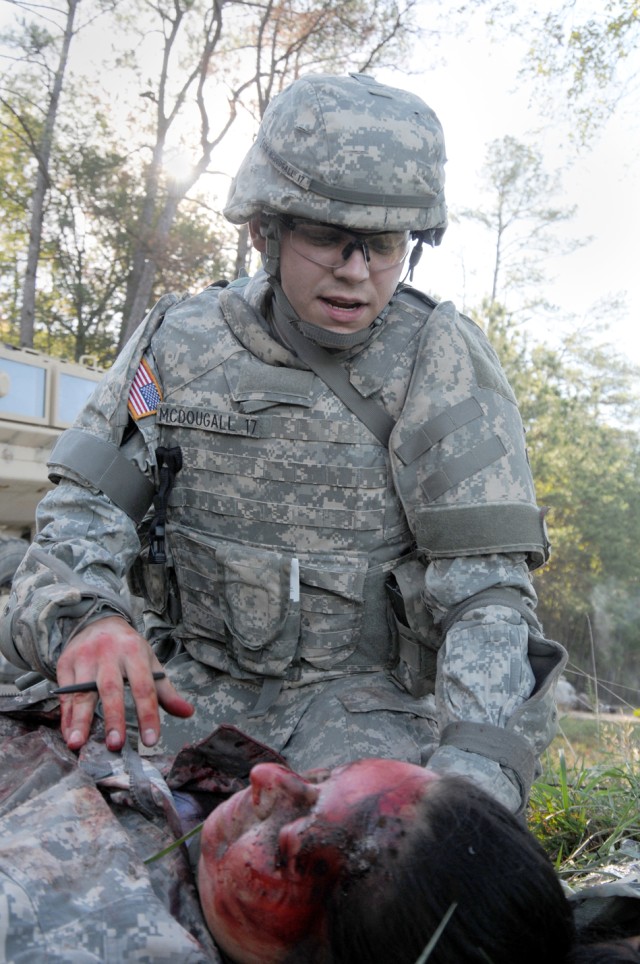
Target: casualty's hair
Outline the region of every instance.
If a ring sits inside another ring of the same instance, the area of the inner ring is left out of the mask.
[[[575,939],[572,912],[548,857],[526,827],[495,800],[463,778],[443,777],[429,786],[421,804],[420,817],[397,853],[387,855],[371,873],[344,881],[334,894],[328,914],[330,960],[336,964],[389,964],[415,964],[441,924],[449,917],[427,961],[431,964],[538,964],[564,960]]]
[[[282,964],[416,964],[435,935],[439,935],[428,956],[429,964],[640,964],[640,953],[613,935],[576,935],[572,910],[551,863],[539,843],[522,822],[482,790],[461,777],[445,776],[429,785],[414,824],[398,844],[381,848],[375,858],[375,845],[360,850],[362,861],[358,868],[358,840],[344,841],[347,871],[326,903],[326,942],[321,946],[313,939],[292,949]],[[373,802],[369,813],[362,813],[354,836],[372,841],[380,816]],[[608,937],[610,943],[590,943]]]

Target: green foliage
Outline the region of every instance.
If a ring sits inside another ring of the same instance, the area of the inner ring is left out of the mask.
[[[110,363],[115,355],[130,265],[138,235],[138,222],[143,193],[143,175],[136,158],[117,149],[118,141],[109,119],[92,93],[70,86],[67,90],[67,112],[60,124],[51,161],[52,188],[44,214],[42,244],[36,298],[36,328],[33,346],[47,353],[78,359],[89,353],[102,365]],[[0,316],[4,341],[19,343],[19,313],[27,234],[24,212],[28,208],[34,168],[33,154],[16,127],[15,116],[9,106],[0,104],[0,122],[5,128],[0,154],[0,205],[4,216],[0,223],[0,290],[3,294]],[[217,240],[225,234],[216,230],[220,219],[194,201],[179,211],[169,234],[164,237],[155,286],[157,296],[169,289],[196,290],[227,274],[232,252]]]
[[[179,210],[158,263],[158,272],[154,287],[156,297],[169,290],[195,292],[220,279],[232,280],[231,266],[234,255],[235,232],[218,212],[213,212],[195,199],[187,203]]]
[[[39,23],[22,18],[18,21],[20,29],[7,29],[1,36],[1,40],[4,46],[17,52],[32,63],[45,60],[52,50],[55,56],[56,38],[52,32]]]
[[[634,422],[638,410],[637,373],[624,359],[573,334],[555,348],[530,342],[501,307],[485,305],[478,315],[498,353],[517,395],[527,435],[527,445],[539,504],[548,508],[546,519],[552,547],[550,562],[533,577],[540,600],[539,612],[547,634],[568,646],[573,666],[592,676],[595,649],[596,672],[608,681],[633,685],[640,682],[640,625],[637,574],[640,569],[640,437]]]
[[[599,738],[591,742],[605,750],[609,763],[590,765],[578,761],[573,768],[567,765],[564,749],[560,748],[555,758],[547,757],[546,773],[533,785],[528,816],[529,828],[539,840],[561,875],[572,884],[577,884],[586,876],[600,871],[625,853],[629,840],[637,842],[640,838],[640,775],[638,771],[638,748],[634,726],[612,724],[604,728]]]
[[[567,645],[573,669],[587,677],[599,676],[611,683],[640,686],[640,629],[637,573],[640,569],[640,436],[638,430],[638,371],[593,332],[574,330],[551,345],[530,340],[515,321],[535,305],[537,316],[549,311],[537,292],[543,275],[536,257],[552,250],[555,225],[572,214],[548,202],[556,181],[547,177],[537,152],[508,137],[491,144],[484,170],[490,198],[484,207],[463,215],[485,226],[495,253],[490,292],[474,316],[482,324],[499,355],[519,402],[539,504],[547,508],[547,523],[552,549],[550,561],[534,578],[540,601],[538,610],[548,635]],[[516,290],[519,304],[510,311],[504,305]]]
[[[34,163],[30,148],[14,125],[14,118],[10,104],[0,101],[0,212],[0,280],[0,322],[4,329],[16,330],[19,318],[19,304],[25,253],[28,237],[25,215],[31,194]]]
[[[637,69],[634,59],[640,36],[640,6],[637,0],[608,0],[604,3],[579,4],[572,0],[563,0],[546,11],[534,11],[526,4],[515,3],[511,0],[469,0],[460,11],[464,16],[482,7],[497,43],[508,42],[509,34],[524,38],[528,54],[523,61],[520,78],[531,86],[534,96],[544,103],[546,111],[558,122],[561,118],[569,122],[570,136],[585,144],[626,98],[634,106],[632,97],[637,88]]]
[[[594,123],[608,116],[616,102],[616,95],[624,89],[625,75],[620,66],[636,47],[640,34],[640,7],[637,0],[609,0],[599,11],[592,10],[576,17],[576,4],[567,2],[545,15],[544,23],[537,26],[536,46],[532,48],[531,69],[548,77],[564,81],[568,100],[574,112],[581,120],[581,132],[583,137],[589,136]]]
[[[74,0],[75,24],[65,18],[72,5],[56,0],[45,8],[17,5],[26,14],[0,40],[11,69],[0,77],[0,102],[12,104],[6,111],[13,135],[27,148],[25,158],[10,158],[16,174],[27,184],[40,157],[45,182],[22,201],[22,215],[31,206],[34,227],[42,228],[42,239],[29,247],[25,230],[15,233],[15,243],[4,247],[11,264],[0,264],[0,285],[11,291],[10,308],[0,320],[13,339],[54,348],[58,339],[77,357],[88,351],[107,361],[135,328],[156,296],[168,288],[196,288],[232,273],[238,239],[210,209],[223,203],[218,196],[204,204],[200,178],[214,167],[214,157],[240,114],[260,117],[272,95],[304,69],[351,70],[394,62],[413,33],[413,0],[362,0],[333,6],[322,0],[288,0],[282,3],[214,3],[203,0],[133,0],[123,5],[114,0]],[[36,130],[55,92],[55,114],[49,110],[45,158]],[[179,177],[170,177],[168,162],[176,151],[189,158]],[[92,44],[96,53],[91,64],[82,62]],[[14,328],[18,307],[22,317],[20,334]],[[33,279],[37,269],[37,291],[33,307]],[[25,272],[25,251],[31,260]],[[40,215],[40,199],[47,203]]]

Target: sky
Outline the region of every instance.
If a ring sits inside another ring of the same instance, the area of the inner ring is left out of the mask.
[[[577,205],[576,216],[565,229],[570,237],[594,239],[575,252],[550,262],[545,290],[560,309],[557,315],[532,319],[527,329],[532,339],[553,340],[572,327],[589,332],[595,303],[613,302],[605,312],[610,328],[603,338],[640,366],[640,276],[634,228],[640,221],[640,122],[634,119],[634,104],[627,103],[578,157],[558,119],[542,117],[531,104],[532,81],[519,78],[518,69],[526,52],[523,45],[512,36],[493,43],[480,12],[469,17],[464,35],[442,36],[432,51],[426,38],[408,62],[411,71],[374,71],[378,79],[416,92],[437,112],[444,129],[448,155],[446,194],[451,211],[477,207],[480,199],[480,172],[488,143],[509,134],[540,149],[549,173],[573,163],[563,177],[564,189],[559,202],[564,206]],[[477,227],[452,221],[439,248],[425,252],[414,282],[440,297],[453,300],[459,306],[478,304],[490,287],[492,265],[491,238]],[[83,31],[76,39],[75,54],[88,63],[104,51],[104,36],[99,32]],[[247,126],[237,139],[236,157],[225,140],[224,156],[232,172],[249,145],[254,131]],[[118,104],[118,80],[103,76],[102,81]],[[10,4],[0,2],[0,26],[12,12]],[[430,1],[419,5],[424,18],[434,9]],[[525,10],[529,0],[515,0]],[[578,0],[581,7],[592,0]]]
[[[611,342],[619,352],[640,366],[640,276],[635,225],[640,225],[640,126],[637,119],[637,102],[627,104],[601,129],[590,145],[577,156],[561,123],[542,117],[531,104],[531,81],[518,80],[518,69],[525,50],[515,39],[499,45],[492,44],[479,21],[471,37],[449,38],[443,46],[446,62],[433,65],[416,77],[390,72],[378,78],[419,93],[438,114],[444,129],[447,150],[446,187],[447,201],[452,210],[479,206],[480,172],[488,142],[509,134],[541,150],[545,169],[552,173],[570,163],[571,167],[562,176],[563,192],[556,198],[566,207],[576,206],[576,214],[564,229],[568,237],[592,240],[571,254],[556,258],[548,265],[549,293],[560,309],[557,317],[531,321],[528,327],[531,338],[553,340],[574,325],[587,333],[593,326],[595,304],[613,302],[604,311],[609,329],[599,340]],[[478,296],[490,289],[492,259],[491,240],[478,227],[451,222],[440,248],[425,253],[417,282],[458,303],[478,304]]]

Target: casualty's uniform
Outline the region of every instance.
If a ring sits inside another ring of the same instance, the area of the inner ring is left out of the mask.
[[[0,959],[7,964],[94,964],[98,962],[148,962],[172,964],[222,964],[222,958],[207,927],[195,885],[200,836],[196,832],[185,847],[168,848],[203,821],[217,803],[246,785],[250,769],[257,762],[282,762],[280,757],[232,728],[220,728],[198,746],[185,749],[175,760],[166,757],[158,769],[126,747],[123,753],[110,753],[97,732],[78,756],[66,747],[59,732],[36,721],[50,701],[34,704],[25,713],[16,698],[0,697]]]
[[[566,657],[561,645],[544,639],[536,619],[529,570],[543,563],[548,549],[541,509],[537,509],[517,405],[497,359],[481,331],[449,303],[437,304],[402,285],[363,345],[329,356],[347,373],[351,391],[377,405],[392,430],[387,444],[272,333],[267,278],[262,270],[253,278],[183,300],[167,295],[151,312],[50,457],[51,475],[60,484],[42,500],[38,516],[38,535],[17,576],[4,625],[3,651],[14,663],[54,676],[56,659],[69,636],[89,621],[116,612],[130,618],[119,587],[140,553],[139,531],[149,534],[134,570],[136,590],[148,596],[146,629],[175,684],[197,705],[190,720],[164,718],[161,748],[173,748],[209,733],[215,723],[230,722],[281,752],[293,767],[329,766],[362,756],[391,756],[469,775],[515,811],[524,806],[538,757],[555,733],[554,688]]]

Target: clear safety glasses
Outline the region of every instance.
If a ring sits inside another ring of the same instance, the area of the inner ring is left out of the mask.
[[[334,226],[317,222],[282,217],[282,222],[289,231],[292,248],[305,259],[328,268],[339,268],[345,265],[355,251],[360,250],[370,272],[376,272],[391,268],[403,262],[408,254],[411,240],[409,231],[368,233],[347,231]]]

